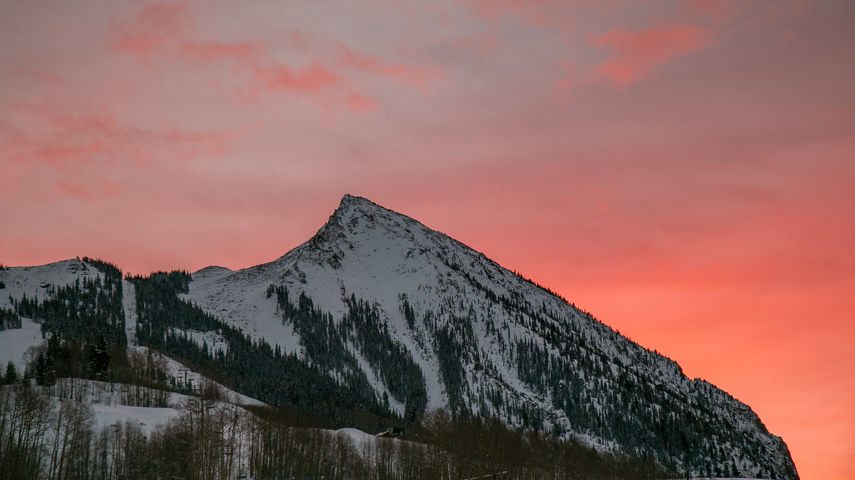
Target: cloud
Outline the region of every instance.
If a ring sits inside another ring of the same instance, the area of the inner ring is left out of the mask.
[[[151,176],[159,178],[176,175],[199,159],[206,161],[228,154],[233,146],[232,141],[242,135],[241,129],[223,130],[202,130],[167,127],[161,128],[140,126],[134,123],[135,119],[118,119],[110,114],[71,114],[66,107],[58,105],[39,105],[30,109],[20,108],[13,117],[17,120],[13,127],[5,123],[0,124],[0,166],[11,185],[4,185],[4,196],[10,199],[34,198],[37,203],[56,202],[55,197],[89,201],[118,196],[126,191],[126,186],[136,178]],[[31,188],[19,188],[22,183]]]
[[[141,63],[149,65],[156,56],[177,61],[191,60],[204,63],[227,61],[242,63],[256,62],[266,52],[268,45],[264,42],[257,40],[230,42],[215,40],[199,40],[199,35],[194,29],[192,12],[187,2],[159,2],[146,5],[133,18],[114,20],[110,34],[111,42],[118,50],[135,56]]]
[[[220,90],[229,96],[242,95],[249,91],[254,100],[260,95],[291,92],[311,97],[318,96],[336,88],[344,88],[345,78],[315,59],[297,67],[278,61],[270,61],[271,46],[268,42],[257,39],[234,41],[211,40],[204,38],[194,29],[192,12],[186,2],[176,3],[156,3],[145,6],[132,19],[117,22],[113,32],[114,42],[120,51],[132,54],[143,65],[151,66],[156,59],[186,66],[189,62],[199,68],[226,66],[232,68],[241,83],[230,89]],[[296,32],[287,38],[289,43],[298,42],[302,47],[296,49],[305,54],[305,44],[300,34]],[[330,105],[330,98],[322,98],[323,104]],[[351,101],[345,99],[345,106],[350,109]]]
[[[0,135],[2,151],[0,162],[7,165],[24,164],[46,166],[70,176],[79,175],[83,169],[120,164],[128,164],[138,168],[150,168],[162,165],[174,165],[176,161],[186,161],[203,156],[220,156],[227,150],[228,141],[239,133],[214,130],[188,130],[172,128],[154,129],[132,125],[118,120],[111,114],[105,113],[82,115],[70,115],[63,106],[42,104],[38,105],[22,104],[12,109],[17,112],[18,124],[14,127],[6,124],[0,125]]]
[[[7,158],[10,163],[41,163],[59,169],[63,169],[67,166],[96,161],[106,150],[106,145],[101,141],[96,139],[77,143],[51,142],[47,144],[26,149],[22,152]]]
[[[121,51],[133,55],[142,65],[153,67],[158,60],[186,65],[190,61],[198,68],[225,66],[232,68],[239,83],[223,91],[228,96],[245,98],[247,93],[254,102],[261,95],[271,95],[289,92],[322,107],[327,115],[331,109],[338,107],[355,112],[364,112],[378,108],[377,102],[361,89],[354,74],[361,73],[377,78],[390,79],[407,86],[422,87],[437,74],[431,69],[413,66],[365,53],[340,44],[336,54],[317,44],[315,36],[308,37],[302,32],[295,30],[273,42],[256,39],[225,41],[205,38],[196,31],[191,10],[187,2],[174,3],[153,3],[142,8],[135,16],[114,22],[112,31],[113,45]],[[289,63],[273,58],[284,51],[288,52]]]
[[[269,91],[286,90],[293,90],[305,92],[317,93],[339,84],[343,81],[342,77],[316,62],[297,69],[282,65],[277,65],[269,67],[254,67],[255,75]]]
[[[374,110],[378,107],[377,103],[373,98],[364,96],[356,92],[352,92],[346,96],[344,100],[345,105],[352,111],[357,112],[366,112]]]
[[[96,200],[100,198],[114,196],[121,192],[122,188],[115,183],[105,178],[96,178],[89,181],[82,179],[77,182],[72,182],[63,180],[55,183],[60,193],[68,197],[72,197],[87,200]]]
[[[424,86],[430,79],[436,75],[431,69],[407,65],[399,62],[387,61],[379,57],[355,50],[344,45],[340,45],[341,55],[340,63],[343,67],[369,73],[392,78],[409,85],[418,86]]]
[[[148,63],[155,52],[173,42],[184,34],[192,20],[189,7],[186,1],[179,2],[158,2],[149,4],[143,7],[133,19],[118,20],[114,24],[112,30],[113,41],[118,48],[134,55],[143,63]]]
[[[592,45],[609,48],[614,51],[613,57],[595,67],[596,75],[608,79],[618,86],[628,85],[646,76],[655,68],[678,56],[702,49],[712,42],[711,35],[707,30],[697,26],[662,27],[633,32],[622,29],[613,29],[591,41]]]
[[[727,19],[737,14],[739,10],[740,5],[730,0],[689,0],[680,5],[681,9],[686,13],[712,19],[721,20]]]
[[[215,41],[193,42],[183,42],[180,48],[183,56],[207,63],[223,60],[235,61],[239,63],[250,64],[257,62],[266,50],[268,45],[264,42],[258,41],[236,42],[231,43]]]
[[[556,22],[561,23],[561,18],[555,16],[555,12],[572,4],[564,0],[463,0],[463,4],[474,12],[479,17],[486,20],[491,19],[503,14],[510,13],[516,14],[529,25],[546,28],[555,26]]]

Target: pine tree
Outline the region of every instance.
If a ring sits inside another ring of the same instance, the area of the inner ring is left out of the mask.
[[[95,378],[100,379],[104,379],[107,375],[110,364],[110,356],[109,347],[105,339],[102,337],[99,341],[90,351],[89,356],[89,360],[92,367],[92,373]]]
[[[55,373],[54,363],[51,357],[40,352],[35,363],[34,377],[38,385],[54,385],[56,377]]]
[[[18,378],[17,370],[14,363],[10,360],[6,368],[5,374],[3,377],[3,383],[8,385],[17,382]]]

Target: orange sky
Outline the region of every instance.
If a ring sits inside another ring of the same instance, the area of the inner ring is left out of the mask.
[[[479,0],[328,2],[187,2],[2,2],[0,17],[0,262],[9,265],[41,264],[75,256],[98,256],[136,273],[168,268],[196,269],[213,263],[237,268],[272,260],[312,235],[346,193],[362,195],[446,233],[558,292],[631,338],[678,361],[689,376],[705,378],[752,406],[773,433],[784,436],[803,480],[855,479],[855,208],[855,4],[847,0],[667,1]]]

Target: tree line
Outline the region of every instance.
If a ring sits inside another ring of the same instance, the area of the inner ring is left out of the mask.
[[[134,422],[120,422],[96,428],[94,411],[85,403],[51,398],[43,389],[24,382],[0,389],[0,477],[20,479],[164,480],[177,478],[195,480],[324,478],[328,479],[447,480],[485,476],[500,473],[504,479],[657,479],[667,474],[653,463],[606,455],[576,443],[561,442],[536,434],[509,429],[497,419],[457,422],[446,410],[427,412],[424,426],[407,441],[368,436],[355,439],[343,432],[295,426],[251,413],[235,405],[192,397],[179,408],[176,418],[164,425],[146,428]]]

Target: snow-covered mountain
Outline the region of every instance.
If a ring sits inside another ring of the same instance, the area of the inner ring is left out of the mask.
[[[655,458],[679,472],[794,478],[798,477],[784,441],[768,432],[752,409],[705,381],[687,379],[677,363],[637,345],[559,297],[491,261],[482,254],[410,218],[377,205],[364,198],[346,195],[327,223],[311,239],[271,263],[236,271],[212,266],[194,273],[186,297],[213,315],[249,333],[329,369],[330,376],[339,376],[353,364],[328,362],[320,349],[311,347],[318,341],[318,332],[290,319],[287,311],[269,294],[271,287],[285,287],[289,303],[306,296],[315,308],[331,315],[334,324],[351,323],[356,304],[367,305],[398,352],[390,358],[411,359],[419,371],[407,378],[422,378],[425,400],[422,409],[446,407],[457,413],[499,417],[511,425],[522,425],[579,439],[602,448]],[[400,388],[393,373],[360,337],[359,328],[343,329],[337,344],[347,349],[379,398],[388,398],[391,409],[403,415],[417,385]]]
[[[327,394],[351,399],[351,409],[360,407],[407,422],[417,422],[426,411],[444,408],[459,416],[497,417],[505,423],[576,439],[596,448],[658,461],[676,474],[794,479],[798,477],[784,440],[769,433],[752,409],[706,381],[687,379],[675,362],[632,342],[563,299],[491,261],[482,254],[410,218],[377,205],[364,198],[346,195],[327,223],[311,239],[272,262],[237,271],[210,266],[183,280],[181,275],[108,283],[114,309],[103,314],[104,332],[129,343],[165,349],[186,359],[197,358],[218,364],[234,389],[272,405],[306,405]],[[49,296],[56,286],[105,276],[95,267],[77,259],[39,267],[12,268],[0,271],[0,307],[26,313],[18,299]],[[237,373],[251,371],[246,362],[264,362],[262,381]],[[177,295],[184,301],[177,305],[166,297]],[[24,318],[22,326],[33,330],[33,323]]]

